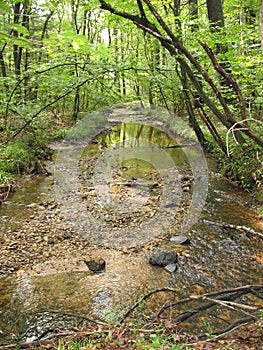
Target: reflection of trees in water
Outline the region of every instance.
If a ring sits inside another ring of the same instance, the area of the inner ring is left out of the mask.
[[[140,140],[142,139],[154,143],[160,147],[166,147],[177,144],[177,140],[166,133],[162,130],[154,127],[150,125],[138,123],[124,123],[110,129],[99,136],[98,140],[103,147],[110,147],[115,144],[121,142],[124,148],[127,140],[132,140],[133,142],[129,142],[129,146],[138,147],[140,146]]]

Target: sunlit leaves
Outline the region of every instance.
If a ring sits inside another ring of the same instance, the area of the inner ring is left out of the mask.
[[[2,1],[0,1],[0,14],[1,12],[1,11],[6,12],[7,12],[11,13],[11,9],[9,5]]]
[[[20,38],[13,37],[12,40],[13,44],[14,44],[20,47],[26,48],[30,48],[30,44],[28,40],[20,37]]]
[[[8,35],[4,33],[0,32],[0,42],[2,40],[6,40],[8,37]]]
[[[7,29],[13,30],[22,35],[27,35],[25,36],[29,35],[29,33],[28,29],[24,26],[19,24],[13,23],[9,25],[8,24]]]

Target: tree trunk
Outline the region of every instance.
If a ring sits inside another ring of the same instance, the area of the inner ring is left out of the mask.
[[[0,52],[0,59],[1,73],[2,77],[6,78],[7,76],[6,67],[4,59],[4,57],[1,51]]]
[[[260,33],[261,43],[262,53],[263,51],[263,0],[261,0],[260,9]]]
[[[38,60],[41,61],[42,55],[42,53],[43,41],[45,37],[47,32],[48,24],[49,20],[50,20],[54,13],[54,10],[51,10],[49,14],[47,16],[44,22],[44,23],[41,34],[41,38],[40,47],[41,49],[39,55]]]
[[[221,28],[225,27],[224,26],[224,17],[223,13],[222,0],[206,0],[208,15],[211,25],[211,31],[213,32],[218,30],[218,27]]]
[[[225,27],[223,9],[222,4],[222,0],[207,0],[206,2],[207,6],[208,16],[210,23],[210,29],[211,33],[220,32],[221,29]],[[216,53],[224,53],[228,51],[227,45],[223,44],[217,44]],[[227,62],[224,68],[227,68]]]
[[[181,66],[181,73],[180,78],[183,88],[183,92],[186,104],[186,106],[189,118],[189,124],[193,129],[201,145],[205,150],[207,146],[207,142],[201,129],[196,119],[192,105],[192,102],[190,97],[188,84],[187,79],[187,74],[183,66]]]
[[[21,49],[18,45],[14,44],[13,47],[13,55],[15,71],[16,76],[19,76],[20,74],[21,57],[22,53]],[[19,2],[14,5],[14,24],[19,24],[20,15],[21,9],[21,3]],[[13,35],[16,39],[19,36],[17,31],[15,30],[14,29]]]
[[[192,32],[193,32],[197,31],[199,27],[197,23],[194,21],[198,19],[198,0],[189,0],[189,15],[191,23],[190,26]]]

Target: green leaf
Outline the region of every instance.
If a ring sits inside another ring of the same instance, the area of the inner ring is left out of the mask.
[[[74,51],[78,51],[79,49],[79,45],[77,41],[73,40],[72,42],[72,46],[74,50]]]
[[[9,37],[5,34],[1,32],[0,33],[0,40],[4,40],[8,38]]]
[[[20,34],[25,35],[29,35],[29,32],[27,28],[21,25],[13,23],[14,24],[10,24],[9,27],[9,28],[14,30],[18,32]]]
[[[12,38],[12,40],[14,44],[19,46],[20,47],[26,48],[30,48],[30,44],[29,43],[26,39],[22,38]]]
[[[7,12],[11,13],[11,9],[5,2],[1,1],[0,2],[0,9],[6,12]]]

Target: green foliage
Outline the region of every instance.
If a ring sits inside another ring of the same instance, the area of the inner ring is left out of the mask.
[[[15,8],[20,13],[14,14],[16,1],[0,1],[0,39],[2,56],[0,75],[0,128],[4,135],[1,139],[8,138],[35,114],[42,110],[42,115],[48,118],[51,114],[60,121],[62,125],[75,123],[81,114],[118,102],[136,101],[162,106],[187,119],[187,112],[180,75],[180,65],[161,45],[157,39],[135,27],[132,22],[100,10],[99,1],[93,0],[86,3],[65,0],[64,2],[44,1],[38,2],[33,0],[30,14],[27,18],[27,2]],[[237,81],[246,102],[248,116],[263,121],[262,103],[263,99],[263,57],[260,45],[258,2],[251,0],[238,1],[234,0],[224,2],[225,27],[212,32],[209,26],[206,3],[198,4],[198,14],[189,18],[190,4],[179,4],[176,15],[170,8],[171,1],[162,2],[151,0],[171,30],[205,69],[214,83],[228,100],[234,101],[229,107],[236,120],[240,120],[240,108],[236,94],[231,86],[220,86],[219,79],[210,59],[198,42],[199,39],[210,46],[222,64],[226,63],[229,71]],[[2,178],[11,171],[19,172],[33,167],[29,164],[45,157],[45,148],[50,138],[45,131],[50,125],[39,115],[27,128],[26,132],[18,136],[14,143],[3,149],[1,160]],[[261,179],[262,166],[255,159],[252,143],[251,150],[240,150],[233,146],[231,162],[224,158],[223,163],[225,173],[238,180],[245,189],[252,189]],[[135,15],[139,14],[137,3],[133,1],[122,2],[115,0],[109,3],[119,10]],[[207,96],[221,109],[218,98],[196,69],[188,62]],[[164,31],[145,5],[143,6],[147,17],[165,36]],[[65,137],[80,139],[89,136],[77,128]],[[105,123],[99,116],[97,122],[89,121],[85,127],[95,130]],[[213,150],[222,157],[222,153],[207,130],[206,136]],[[226,130],[218,120],[212,120],[216,129],[223,134]],[[189,97],[191,100],[197,91],[188,80]],[[50,137],[62,137],[64,132],[57,128]],[[217,52],[220,45],[227,49]],[[166,122],[172,127],[172,119]],[[260,136],[260,129],[254,129]],[[250,175],[246,167],[251,167]],[[199,123],[203,126],[203,122],[197,118]]]
[[[19,173],[24,170],[25,170],[25,165],[29,163],[30,159],[30,155],[27,148],[25,148],[25,144],[21,141],[19,140],[7,146],[2,146],[1,149],[1,153],[0,168],[1,168],[3,172],[10,173]]]
[[[9,5],[2,1],[0,1],[0,10],[2,10],[2,11],[11,13],[11,9]]]
[[[53,135],[50,131],[50,125],[48,120],[39,120],[35,121],[29,128],[18,137],[13,139],[11,137],[8,143],[4,144],[0,144],[0,185],[12,179],[12,174],[29,173],[42,174],[45,170],[41,163],[51,156],[51,151],[48,144],[49,144],[50,140],[54,140],[57,136],[56,128],[53,127]],[[41,128],[46,125],[46,130]]]
[[[225,163],[221,163],[223,173],[229,177],[233,179],[238,181],[243,188],[247,190],[253,190],[257,189],[261,190],[263,186],[263,164],[261,160],[263,159],[263,154],[262,150],[259,146],[255,146],[252,142],[247,142],[245,145],[235,144],[231,152],[231,161],[225,159]]]
[[[10,183],[12,179],[12,175],[11,174],[7,172],[2,169],[1,170],[1,165],[0,166],[0,186],[1,186],[5,187],[4,186],[9,184]],[[0,163],[1,164],[1,162]]]

